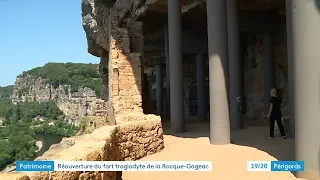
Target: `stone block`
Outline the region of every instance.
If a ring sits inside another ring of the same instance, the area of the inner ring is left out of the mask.
[[[111,51],[111,58],[114,59],[118,59],[119,58],[119,54],[118,50],[115,50],[115,49]]]

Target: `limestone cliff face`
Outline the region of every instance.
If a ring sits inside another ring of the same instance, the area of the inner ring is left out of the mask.
[[[151,0],[105,0],[82,0],[82,15],[83,27],[86,33],[88,45],[88,52],[95,56],[100,57],[100,50],[101,48],[109,52],[108,45],[109,47],[109,39],[108,34],[111,30],[110,22],[110,18],[113,14],[117,14],[116,18],[119,22],[123,19],[137,17],[146,10],[147,6],[155,3],[157,1]]]
[[[11,97],[13,105],[19,102],[32,102],[36,101],[40,103],[48,101],[55,101],[60,109],[65,113],[66,119],[71,123],[76,123],[80,121],[82,117],[89,116],[94,116],[95,114],[96,105],[99,100],[96,96],[95,92],[89,88],[85,87],[81,87],[75,92],[71,92],[71,85],[60,85],[57,87],[53,87],[51,84],[47,83],[45,79],[27,74],[28,75],[22,76],[18,76],[14,85],[13,89],[13,93]]]
[[[86,32],[88,41],[88,49],[89,53],[101,57],[100,68],[100,73],[102,77],[103,87],[102,91],[103,97],[106,101],[110,101],[115,109],[115,114],[120,113],[138,111],[142,111],[141,104],[142,100],[141,87],[141,54],[143,50],[140,43],[136,46],[133,47],[131,43],[135,43],[134,38],[139,38],[138,42],[141,42],[142,32],[142,24],[125,17],[131,17],[130,13],[133,9],[137,9],[143,1],[102,1],[98,0],[94,1],[88,0],[82,2],[83,27]],[[127,21],[121,21],[125,19]]]
[[[264,115],[264,84],[263,79],[264,73],[262,36],[250,36],[247,40],[248,45],[244,53],[244,64],[245,70],[244,72],[245,94],[247,110],[246,115],[247,119],[253,122],[263,119]],[[286,35],[284,30],[283,32],[273,37],[274,43],[274,61],[275,65],[274,70],[275,84],[275,88],[279,89],[279,92],[283,100],[282,106],[282,110],[283,116],[289,116],[289,111],[288,76],[288,68],[286,40]]]
[[[105,49],[107,49],[107,35],[108,19],[110,11],[110,7],[111,7],[113,3],[112,0],[82,0],[82,9],[83,27],[86,33],[88,44],[88,52],[95,56],[96,56],[100,57],[100,53],[99,50],[101,47]]]
[[[48,83],[46,83],[46,79],[40,77],[36,77],[31,75],[27,75],[25,76],[18,76],[15,81],[13,91],[12,98],[12,102],[27,101],[36,101],[40,102],[52,100],[53,101],[66,101],[72,98],[79,97],[88,98],[92,97],[96,97],[95,93],[92,89],[85,87],[81,87],[75,92],[71,92],[71,85],[59,85],[57,88]]]

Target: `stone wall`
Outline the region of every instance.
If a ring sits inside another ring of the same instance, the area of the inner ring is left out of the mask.
[[[122,124],[114,126],[107,126],[97,129],[91,134],[82,135],[69,138],[64,138],[59,144],[53,145],[50,148],[45,154],[36,160],[54,160],[77,161],[113,161],[136,160],[151,154],[161,151],[164,147],[163,136],[163,132],[160,118],[158,116],[150,115],[145,116],[142,114],[134,113],[136,114],[130,114],[125,118],[130,119],[130,122],[123,122]],[[74,179],[79,180],[86,179],[117,180],[121,179],[121,172],[54,172],[50,173],[44,172],[42,173],[24,173],[0,174],[0,179],[13,180],[13,179],[28,180],[43,180],[51,178],[51,180],[57,180]]]
[[[264,74],[263,53],[263,47],[262,36],[256,35],[258,36],[249,36],[247,40],[248,45],[245,52],[244,65],[245,69],[244,74],[245,86],[246,110],[247,108],[246,117],[247,123],[254,124],[262,124],[261,120],[263,120],[265,115],[264,112],[264,89],[263,78]],[[284,31],[282,34],[278,34],[273,37],[274,45],[275,79],[275,88],[279,89],[279,92],[283,100],[282,107],[283,116],[288,116],[289,114],[288,82],[288,63],[287,58],[286,39],[286,35]],[[266,125],[269,121],[265,121]]]
[[[108,93],[109,97],[108,99],[112,101],[115,112],[115,114],[118,114],[134,112],[142,112],[142,84],[141,80],[142,78],[140,54],[139,52],[138,54],[139,48],[136,44],[131,45],[136,48],[130,48],[130,40],[129,31],[132,36],[131,37],[132,42],[136,42],[142,38],[142,26],[141,22],[129,21],[130,23],[122,25],[121,28],[118,21],[118,16],[116,10],[111,16],[110,24],[112,27],[110,33],[110,43],[108,69],[109,74],[108,75],[109,91]],[[133,53],[132,50],[138,51]],[[143,44],[140,43],[141,47]]]
[[[90,115],[84,116],[79,123],[81,128],[79,132],[78,131],[78,135],[82,134],[86,134],[90,133],[94,130],[98,128],[100,128],[104,126],[116,125],[115,118],[113,115],[113,107],[108,105],[108,103],[103,100],[98,100],[93,102],[91,102],[95,104],[91,106],[93,108],[89,110],[91,111]]]
[[[131,161],[139,159],[148,155],[154,154],[154,153],[159,152],[164,148],[163,139],[163,132],[160,117],[151,115],[142,116],[137,114],[127,115],[128,121],[122,123],[118,128],[116,134],[116,144],[120,151],[119,156],[115,160],[126,160]]]

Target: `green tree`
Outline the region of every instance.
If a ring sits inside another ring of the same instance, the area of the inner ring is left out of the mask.
[[[20,126],[22,127],[14,126],[8,126],[5,131],[2,135],[8,137],[7,139],[0,138],[0,169],[4,169],[7,165],[12,163],[17,160],[30,160],[34,158],[35,156],[35,147],[36,147],[34,138],[34,134],[31,129],[27,126]]]
[[[21,120],[21,107],[19,102],[15,108],[15,109],[13,120],[15,121],[17,121]]]
[[[9,99],[12,94],[13,88],[12,84],[11,86],[1,87],[0,85],[0,99]]]
[[[13,154],[13,149],[12,151],[11,147],[8,142],[4,140],[0,140],[0,170],[5,168],[6,166],[14,161]]]
[[[56,103],[52,101],[44,102],[39,104],[38,102],[28,102],[20,103],[16,105],[12,105],[12,104],[6,101],[0,101],[0,118],[4,118],[5,120],[5,124],[8,122],[13,125],[13,124],[17,124],[20,119],[23,123],[30,122],[38,115],[44,116],[47,119],[53,120],[57,120],[59,117],[63,119],[63,113],[56,104]]]

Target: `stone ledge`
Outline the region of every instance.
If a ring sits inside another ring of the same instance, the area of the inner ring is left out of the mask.
[[[123,119],[132,121],[125,121],[118,125],[114,126],[107,126],[97,129],[90,134],[87,134],[63,139],[60,144],[52,145],[50,148],[43,156],[37,158],[37,160],[49,160],[82,161],[111,161],[136,160],[149,155],[159,152],[164,148],[163,133],[161,121],[160,117],[153,115],[146,115],[138,113],[133,113],[128,115],[122,115]],[[92,179],[92,178],[104,180],[117,180],[121,174],[116,172],[53,172],[50,174],[46,172],[44,173],[0,173],[0,179],[13,180],[50,180],[79,179]]]

